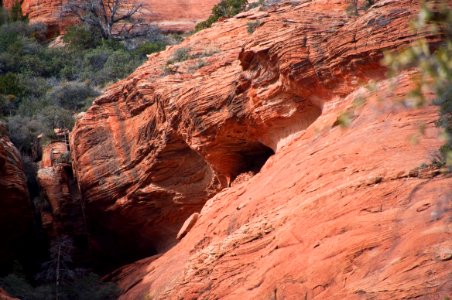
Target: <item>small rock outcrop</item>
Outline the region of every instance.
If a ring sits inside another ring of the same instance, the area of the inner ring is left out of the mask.
[[[47,205],[41,205],[40,209],[41,221],[44,229],[51,240],[63,236],[69,236],[73,238],[81,237],[86,235],[86,227],[84,223],[83,210],[84,209],[82,199],[79,192],[76,180],[73,176],[69,150],[68,146],[66,142],[55,141],[44,147],[42,157],[37,174],[37,178]]]
[[[178,239],[176,240],[181,240],[193,227],[196,223],[199,217],[199,215],[198,213],[194,213],[185,221],[178,233],[176,237]]]

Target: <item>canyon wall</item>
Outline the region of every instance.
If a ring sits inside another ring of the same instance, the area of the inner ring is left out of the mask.
[[[451,288],[447,265],[452,256],[448,194],[452,182],[433,162],[441,142],[436,127],[437,107],[429,105],[419,109],[407,109],[402,103],[418,75],[415,70],[403,73],[393,80],[385,80],[386,70],[380,64],[384,51],[400,49],[423,37],[433,46],[442,39],[437,34],[423,30],[413,33],[409,24],[418,12],[419,4],[409,0],[395,1],[381,0],[355,17],[346,13],[348,1],[293,1],[261,10],[255,9],[220,22],[161,53],[150,55],[148,61],[127,78],[109,87],[77,121],[71,137],[73,167],[87,211],[88,230],[103,259],[123,262],[159,254],[120,269],[111,275],[121,286],[124,299],[150,298],[155,299],[233,299],[244,298],[327,299],[444,297]],[[196,211],[200,215],[193,228],[176,245],[176,235],[185,220]],[[349,127],[342,129],[344,113]]]
[[[0,123],[0,235],[1,239],[0,256],[0,273],[1,275],[11,267],[13,261],[22,258],[26,255],[27,250],[25,246],[30,241],[33,223],[33,216],[28,194],[27,185],[27,180],[24,171],[22,159],[20,153],[14,146],[6,134],[6,129],[4,125]]]
[[[183,32],[193,30],[197,23],[206,19],[210,14],[212,7],[220,1],[218,0],[168,0],[164,2],[157,0],[135,1],[141,3],[145,6],[140,17],[147,23],[155,24],[164,31]],[[63,32],[66,27],[76,23],[76,19],[66,16],[62,18],[62,9],[67,0],[22,0],[21,3],[23,13],[28,16],[31,23],[42,23],[46,24],[50,32],[55,34]],[[8,10],[16,3],[12,0],[4,0],[3,4]]]

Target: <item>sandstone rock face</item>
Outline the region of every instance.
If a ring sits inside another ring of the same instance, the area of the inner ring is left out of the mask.
[[[205,201],[230,184],[241,173],[258,171],[267,158],[292,140],[302,135],[323,113],[328,105],[333,106],[370,79],[378,80],[384,77],[385,70],[379,64],[383,50],[397,49],[420,37],[426,37],[433,43],[439,38],[427,32],[419,32],[418,36],[413,35],[409,27],[409,20],[416,14],[418,6],[409,2],[380,1],[359,17],[351,17],[346,14],[347,1],[314,1],[314,2],[276,6],[266,11],[253,10],[218,24],[185,40],[182,44],[150,57],[147,62],[126,79],[111,86],[78,121],[73,131],[71,142],[74,170],[87,206],[87,213],[93,238],[98,241],[100,253],[108,252],[116,262],[119,257],[137,258],[163,251],[176,242],[175,237],[182,224],[191,214],[200,210]],[[190,58],[180,63],[175,59],[181,51],[188,53]],[[249,22],[260,22],[253,34],[246,32]]]
[[[143,1],[136,1],[144,4],[141,17],[147,22],[156,24],[160,28],[165,31],[182,32],[193,30],[197,23],[207,18],[210,14],[212,7],[220,1],[218,0],[168,0],[163,2],[158,0],[145,0]],[[55,34],[63,32],[66,27],[77,22],[74,18],[65,16],[61,19],[61,13],[65,0],[21,0],[23,14],[28,16],[31,23],[43,23],[47,25],[51,34]],[[12,0],[4,0],[4,7],[9,9],[16,3]]]
[[[435,107],[408,111],[394,105],[409,88],[411,75],[404,74],[398,78],[399,89],[394,91],[390,82],[379,82],[379,94],[392,97],[395,102],[380,103],[377,96],[361,91],[325,104],[321,116],[300,136],[269,159],[261,172],[246,182],[223,191],[208,201],[200,213],[199,220],[182,241],[155,261],[145,266],[136,266],[133,272],[117,279],[124,293],[120,299],[136,299],[142,297],[157,299],[397,299],[425,298],[430,299],[442,299],[451,291],[450,262],[452,255],[449,200],[452,178],[437,175],[439,171],[427,167],[422,174],[416,169],[423,163],[430,164],[431,156],[441,143],[437,138],[437,130],[432,122],[437,116]],[[366,104],[355,111],[355,118],[347,130],[334,125],[338,115],[362,95],[367,99]],[[418,124],[427,124],[425,136],[418,134]],[[412,136],[420,135],[416,146],[411,141]]]
[[[66,235],[76,238],[86,235],[86,227],[84,223],[83,212],[83,203],[79,193],[77,183],[73,175],[69,158],[68,145],[64,142],[53,142],[44,147],[39,169],[37,174],[37,178],[43,194],[48,204],[48,207],[40,207],[41,222],[49,238],[54,239]]]
[[[31,231],[33,219],[31,206],[29,200],[26,177],[25,176],[20,153],[14,146],[6,135],[0,133],[0,235],[1,239],[0,256],[0,274],[7,270],[13,260],[22,256],[25,249],[23,247],[26,243]],[[1,131],[5,131],[4,127],[0,123]]]

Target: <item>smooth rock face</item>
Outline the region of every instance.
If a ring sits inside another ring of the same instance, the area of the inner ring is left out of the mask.
[[[181,228],[178,233],[176,238],[179,240],[183,238],[193,227],[196,223],[199,217],[199,215],[198,213],[194,213],[186,220]]]
[[[18,259],[24,255],[24,247],[27,243],[29,238],[33,223],[32,209],[29,200],[26,177],[24,172],[22,160],[20,153],[14,146],[6,135],[0,133],[0,235],[1,239],[0,256],[0,274],[7,270],[11,265],[14,259]],[[0,131],[4,131],[4,127],[0,124]]]
[[[135,1],[143,4],[144,8],[140,17],[146,22],[155,24],[164,31],[183,32],[193,30],[197,23],[204,20],[210,15],[212,7],[220,1],[218,0],[167,0],[163,2],[158,0]],[[21,0],[23,15],[27,15],[31,23],[43,23],[47,25],[51,34],[55,34],[62,33],[67,26],[77,23],[75,18],[62,15],[62,8],[67,1],[65,0]],[[9,9],[16,3],[12,0],[4,0],[4,7]],[[128,0],[123,2],[127,4]]]

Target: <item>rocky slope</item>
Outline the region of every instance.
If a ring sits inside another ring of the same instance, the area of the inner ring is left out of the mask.
[[[22,163],[22,159],[19,152],[11,142],[6,134],[4,125],[0,123],[0,235],[1,239],[0,256],[0,274],[10,269],[13,260],[22,257],[27,250],[24,246],[30,237],[33,221],[32,211],[29,200],[27,187],[27,183]]]
[[[212,8],[220,0],[168,0],[163,3],[158,0],[135,1],[143,4],[142,17],[144,21],[155,24],[163,30],[170,31],[183,32],[193,30],[195,25],[209,16]],[[30,22],[35,23],[43,23],[47,25],[51,33],[60,33],[69,25],[76,23],[76,19],[65,16],[61,19],[62,13],[62,7],[68,1],[62,0],[23,0],[21,5],[24,15],[28,15]],[[15,0],[4,0],[4,7],[10,9],[14,4]]]
[[[176,243],[176,235],[183,223],[192,213],[201,211],[196,224],[181,241],[165,253],[133,264],[112,274],[123,288],[123,299],[146,297],[154,299],[236,299],[240,298],[329,299],[377,298],[384,299],[446,296],[451,287],[448,269],[452,255],[449,202],[451,178],[443,175],[431,163],[441,143],[435,123],[438,108],[408,109],[399,103],[413,86],[416,71],[402,73],[393,81],[384,79],[386,70],[379,64],[384,51],[399,49],[420,38],[426,38],[432,46],[441,38],[426,31],[412,32],[408,23],[417,13],[419,5],[409,0],[395,1],[381,0],[358,16],[346,15],[347,1],[293,1],[261,11],[257,9],[224,21],[185,40],[182,44],[155,55],[126,79],[110,86],[78,120],[71,136],[73,166],[86,207],[89,230],[100,253],[109,253],[107,259],[125,261],[163,252]],[[351,123],[347,129],[341,128],[344,111]]]

